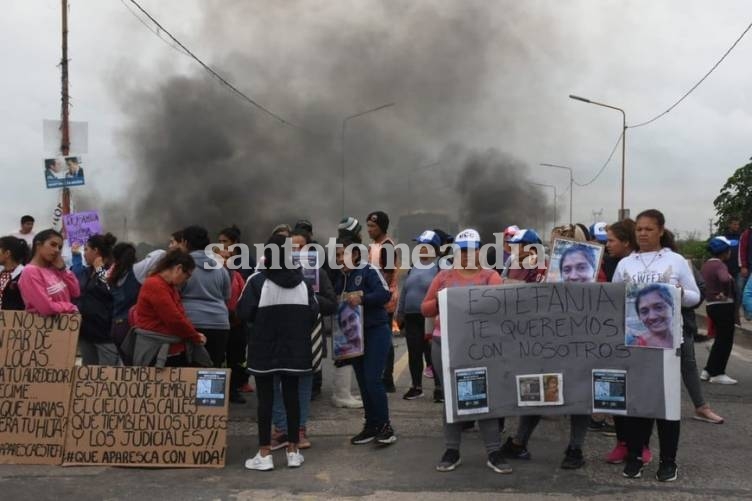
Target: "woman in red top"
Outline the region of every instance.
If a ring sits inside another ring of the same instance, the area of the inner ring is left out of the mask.
[[[183,307],[178,290],[182,286],[186,283],[195,267],[195,262],[189,254],[179,249],[175,249],[166,253],[156,265],[151,275],[145,281],[140,290],[134,313],[133,326],[139,329],[180,337],[197,344],[205,344],[206,338],[202,333],[198,332],[188,318]],[[166,366],[186,366],[184,343],[173,343],[170,348]]]

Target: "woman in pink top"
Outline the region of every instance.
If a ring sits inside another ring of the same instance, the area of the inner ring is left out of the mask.
[[[27,311],[45,316],[50,316],[65,313],[74,313],[78,311],[72,300],[80,295],[79,282],[71,271],[67,270],[61,254],[63,243],[62,235],[55,230],[49,229],[37,234],[33,239],[32,256],[19,281],[19,286]]]
[[[432,282],[421,306],[421,314],[427,318],[437,317],[439,313],[437,296],[439,291],[451,287],[459,287],[475,285],[497,285],[503,282],[495,269],[483,269],[480,265],[480,237],[477,231],[468,228],[456,236],[454,243],[459,249],[459,256],[455,256],[454,267],[439,272]],[[478,423],[488,456],[487,466],[498,473],[511,473],[511,468],[501,453],[499,419],[480,419]],[[461,441],[462,423],[447,423],[445,417],[443,424],[446,450],[436,467],[437,471],[446,472],[454,470],[461,463],[459,450]],[[434,373],[437,378],[441,376],[443,367],[441,355],[441,327],[438,318],[434,325],[432,345],[432,361],[434,365]],[[445,384],[452,384],[448,380]]]

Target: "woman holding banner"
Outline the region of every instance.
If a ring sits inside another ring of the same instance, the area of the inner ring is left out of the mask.
[[[19,280],[19,286],[24,303],[28,312],[37,313],[43,316],[51,316],[66,313],[78,313],[78,308],[72,301],[80,295],[79,282],[73,273],[67,269],[61,253],[63,245],[63,239],[60,233],[52,229],[48,229],[37,234],[33,239],[32,256],[30,262],[25,268]]]
[[[620,261],[615,271],[613,281],[631,283],[669,283],[681,289],[682,306],[691,307],[700,302],[701,296],[692,272],[683,256],[671,250],[672,238],[665,228],[665,217],[659,210],[651,209],[638,214],[636,221],[636,236],[638,249],[629,256]],[[660,481],[676,481],[678,468],[676,462],[680,430],[680,421],[673,420],[627,417],[624,422],[627,435],[628,456],[623,474],[628,478],[639,478],[642,474],[643,465],[642,450],[651,432],[654,420],[657,426],[660,445],[660,463],[656,478]]]
[[[436,374],[443,374],[443,365],[441,353],[441,327],[439,319],[438,292],[449,287],[463,287],[477,285],[499,285],[503,281],[495,269],[483,269],[480,263],[480,252],[481,241],[479,233],[472,229],[465,229],[454,238],[455,255],[460,254],[455,259],[453,268],[440,271],[433,280],[421,305],[421,312],[424,317],[437,318],[435,322],[432,341],[432,360]],[[488,456],[486,465],[497,473],[511,473],[512,469],[502,455],[499,428],[499,419],[479,419],[478,423]],[[445,444],[446,450],[436,467],[436,471],[445,472],[453,471],[461,463],[460,448],[463,424],[459,422],[448,423],[442,412]],[[443,384],[451,384],[450,380]]]

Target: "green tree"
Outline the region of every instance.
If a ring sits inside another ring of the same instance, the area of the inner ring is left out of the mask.
[[[740,217],[744,225],[748,225],[752,224],[752,161],[744,166],[736,170],[734,174],[728,179],[722,188],[719,195],[714,201],[714,206],[716,210],[717,219],[715,222],[717,229],[722,230],[726,228],[729,218],[736,216]]]

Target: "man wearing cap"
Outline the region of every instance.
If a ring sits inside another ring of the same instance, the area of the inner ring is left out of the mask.
[[[369,214],[367,218],[367,230],[372,242],[369,246],[369,263],[381,270],[388,285],[391,293],[391,299],[386,305],[386,310],[389,315],[389,324],[392,325],[394,313],[399,300],[398,281],[398,269],[397,256],[395,248],[396,243],[387,233],[389,225],[389,217],[384,211],[376,211]],[[394,346],[392,345],[389,351],[384,373],[384,385],[387,393],[395,393],[396,389],[393,376],[394,358]]]

